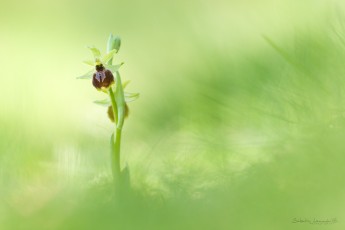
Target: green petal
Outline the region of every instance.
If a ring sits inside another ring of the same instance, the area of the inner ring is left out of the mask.
[[[108,63],[108,61],[110,61],[113,57],[117,51],[118,50],[114,49],[112,50],[105,55],[102,60],[102,63]]]
[[[92,52],[95,59],[100,58],[101,54],[99,50],[100,49],[98,49],[94,47],[88,47],[91,51]]]
[[[94,101],[94,103],[102,106],[107,107],[111,105],[111,102],[109,98],[105,98],[107,99],[99,100]]]
[[[77,77],[77,79],[92,79],[94,71],[95,70],[90,70],[90,71],[81,76]]]
[[[139,93],[130,93],[126,92],[124,93],[125,101],[126,102],[128,103],[134,101],[138,99],[140,95]]]

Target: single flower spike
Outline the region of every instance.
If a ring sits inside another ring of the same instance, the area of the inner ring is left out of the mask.
[[[124,92],[124,88],[128,85],[129,81],[122,81],[119,71],[119,69],[123,63],[119,65],[112,65],[114,56],[119,50],[121,43],[121,38],[117,36],[113,37],[112,33],[109,37],[107,45],[107,52],[103,57],[97,48],[93,47],[89,47],[90,51],[93,53],[94,59],[93,61],[83,61],[94,68],[77,79],[92,79],[92,83],[95,88],[107,94],[107,98],[102,100],[94,101],[97,104],[107,107],[107,115],[114,124],[113,134],[111,136],[111,167],[115,185],[116,185],[116,194],[120,194],[121,190],[119,188],[125,185],[123,181],[129,182],[129,177],[127,176],[129,172],[127,166],[123,171],[121,168],[120,149],[122,130],[124,123],[124,119],[129,115],[129,109],[127,103],[134,101],[139,97],[139,93],[132,93]]]
[[[96,72],[94,73],[93,74],[92,79],[92,83],[94,87],[98,90],[106,91],[114,82],[114,77],[111,71],[105,68],[103,64],[108,63],[108,61],[112,59],[117,50],[115,49],[112,50],[102,58],[102,63],[100,60],[101,54],[99,50],[97,48],[93,47],[89,47],[89,48],[93,54],[95,61],[96,62],[92,63],[95,67]]]

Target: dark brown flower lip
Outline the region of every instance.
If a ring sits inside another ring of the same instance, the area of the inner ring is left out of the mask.
[[[105,79],[106,78],[105,71],[98,71],[93,74],[95,74],[95,78],[96,78],[98,82],[103,82]]]
[[[97,71],[93,74],[93,78],[92,83],[94,87],[98,89],[107,88],[114,83],[114,77],[111,71],[103,68],[102,66],[103,70],[99,71]]]

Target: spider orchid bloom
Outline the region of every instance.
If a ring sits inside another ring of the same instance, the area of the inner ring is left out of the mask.
[[[100,63],[96,65],[96,72],[93,74],[92,83],[95,88],[99,90],[108,89],[114,82],[114,77],[111,71],[107,69],[104,68],[103,64]]]
[[[102,57],[100,50],[94,47],[88,47],[92,53],[94,57],[94,61],[84,61],[84,63],[94,67],[94,68],[78,78],[79,79],[92,79],[92,83],[94,87],[98,90],[103,92],[109,95],[109,97],[102,100],[94,101],[94,103],[104,106],[108,108],[108,116],[112,122],[117,123],[118,127],[122,127],[124,118],[128,117],[129,111],[127,103],[131,102],[139,98],[139,93],[132,93],[124,92],[124,88],[128,85],[129,81],[122,82],[119,72],[119,68],[124,64],[112,65],[113,60],[114,56],[118,51],[120,47],[121,43],[121,39],[117,36],[113,37],[111,34],[108,41],[107,49],[107,53]]]
[[[98,90],[105,91],[114,83],[114,79],[113,72],[117,72],[123,63],[116,65],[107,64],[111,63],[114,56],[117,52],[119,50],[113,49],[102,57],[100,52],[97,48],[93,47],[88,47],[91,51],[93,54],[95,61],[84,61],[84,63],[92,66],[95,67],[95,70],[93,69],[89,71],[85,74],[77,78],[80,79],[92,79],[92,83],[94,87]]]

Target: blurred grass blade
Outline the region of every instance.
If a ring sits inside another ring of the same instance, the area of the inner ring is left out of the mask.
[[[290,57],[290,55],[281,48],[274,42],[269,38],[264,35],[263,36],[263,37],[270,46],[275,50],[289,63],[297,68],[299,68],[295,61]]]

